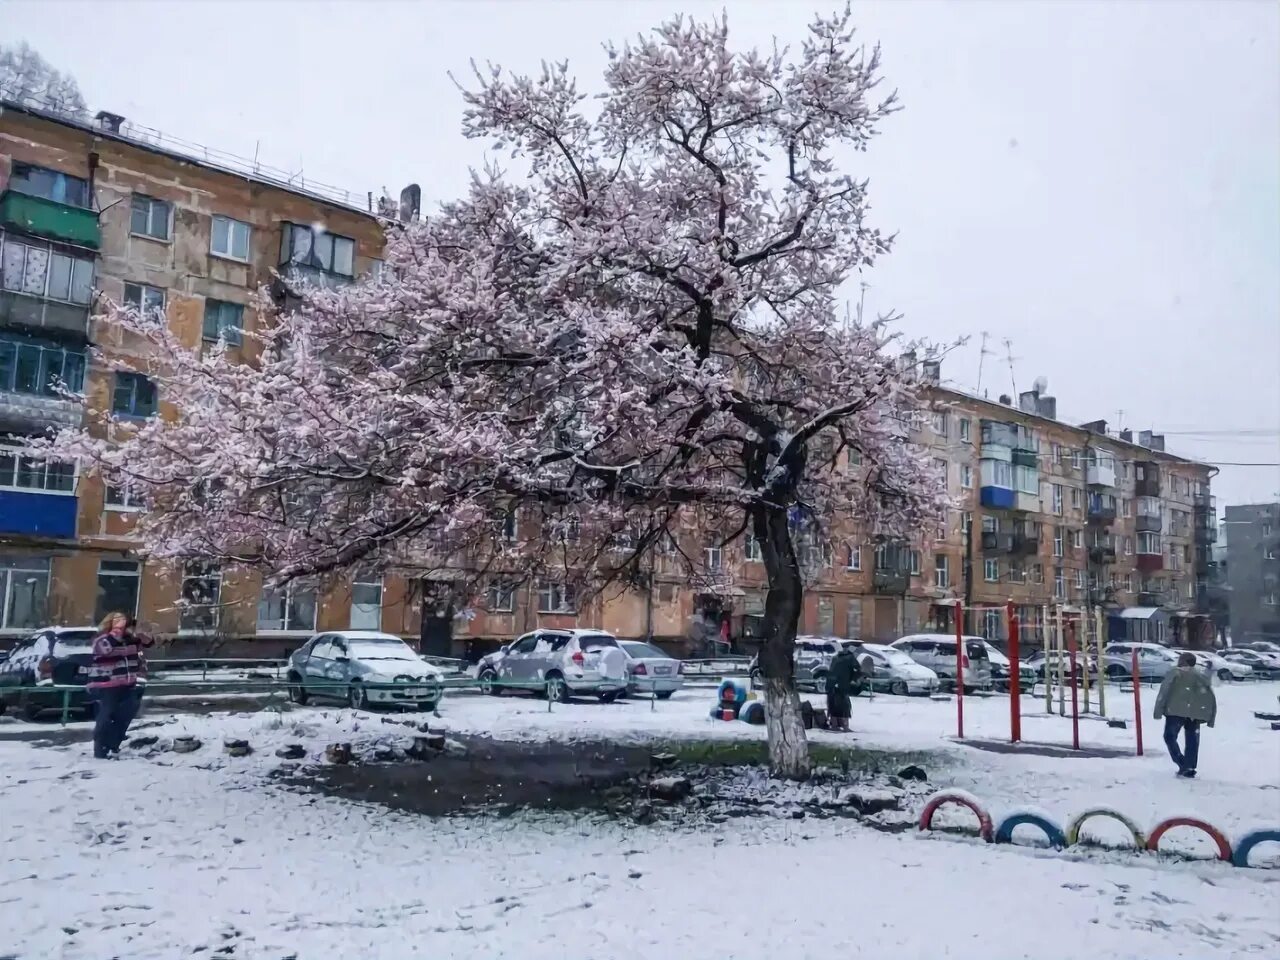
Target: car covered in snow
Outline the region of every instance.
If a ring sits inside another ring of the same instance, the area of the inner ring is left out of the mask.
[[[346,700],[353,708],[366,709],[376,706],[391,706],[434,711],[443,693],[442,674],[437,668],[427,663],[400,637],[375,631],[349,630],[318,634],[293,653],[288,661],[287,678],[290,700],[303,705],[312,697]]]
[[[821,692],[825,689],[825,683],[831,660],[841,648],[843,641],[834,638],[803,635],[798,635],[795,639],[793,655],[793,676],[797,685],[814,688]],[[760,686],[762,676],[758,654],[751,659],[748,669],[751,685]]]
[[[93,713],[94,702],[85,687],[92,662],[92,643],[98,632],[95,627],[65,627],[51,626],[38,629],[17,643],[0,666],[0,714],[11,708],[32,720],[47,710],[60,710],[67,696],[69,708],[78,712]],[[78,688],[69,692],[56,688],[60,686],[73,686]]]
[[[1179,649],[1173,652],[1178,654],[1189,653],[1196,657],[1197,665],[1205,674],[1222,681],[1243,680],[1252,679],[1253,670],[1251,666],[1237,661],[1229,661],[1212,651]]]
[[[628,685],[627,657],[612,634],[596,629],[548,629],[529,632],[481,659],[477,667],[477,678],[483,692],[496,696],[508,690],[522,690],[539,694],[564,702],[577,695],[594,696],[607,703],[625,693]]]
[[[897,695],[930,694],[938,690],[939,680],[935,671],[916,662],[906,653],[891,646],[871,643],[856,644],[854,650],[862,667],[864,680],[874,690],[886,691]]]
[[[651,694],[660,699],[668,699],[683,686],[684,680],[682,663],[651,643],[632,640],[619,640],[619,646],[627,658],[628,693]]]
[[[1061,654],[1056,650],[1050,652],[1040,648],[1022,662],[1023,667],[1031,670],[1038,681],[1045,678],[1046,664],[1052,678],[1057,679],[1060,661],[1063,677],[1069,682],[1071,673],[1072,657],[1068,654]],[[1077,677],[1082,680],[1086,673],[1092,677],[1097,675],[1097,659],[1077,650],[1074,658]]]
[[[1250,667],[1255,678],[1262,679],[1274,679],[1280,676],[1280,655],[1271,655],[1249,649],[1229,648],[1219,652],[1222,659],[1230,663],[1239,663]]]
[[[1004,652],[989,641],[983,640],[991,665],[992,680],[996,687],[1002,690],[1010,689],[1011,675],[1011,662],[1008,656]],[[1029,693],[1037,681],[1038,675],[1036,669],[1025,660],[1020,659],[1019,670],[1020,692]]]
[[[1178,652],[1158,644],[1139,642],[1118,642],[1108,644],[1104,651],[1104,669],[1108,678],[1121,679],[1132,677],[1132,654],[1136,650],[1138,654],[1138,670],[1141,681],[1160,681],[1169,671],[1177,668]]]
[[[954,634],[930,633],[907,635],[893,642],[891,646],[909,655],[912,659],[935,672],[942,683],[954,688],[956,680],[957,643]],[[964,672],[964,687],[966,691],[991,689],[993,685],[991,666],[984,638],[975,636],[964,636],[964,655],[961,668]]]

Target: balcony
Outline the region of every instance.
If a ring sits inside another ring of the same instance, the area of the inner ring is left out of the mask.
[[[1015,556],[1033,556],[1039,553],[1040,541],[1038,536],[1025,535],[1016,533],[1013,535],[1010,553]]]
[[[981,545],[983,554],[1002,553],[1008,553],[1012,552],[1013,535],[993,532],[983,532],[981,536],[982,540]]]
[[[1089,549],[1089,562],[1097,565],[1110,564],[1116,562],[1116,549],[1112,546],[1094,546]]]
[[[1162,517],[1158,515],[1140,514],[1135,517],[1135,532],[1160,532],[1162,529]]]
[[[1217,531],[1216,526],[1204,526],[1197,524],[1195,527],[1195,543],[1202,545],[1210,545],[1216,543],[1217,539]]]
[[[1012,452],[1012,462],[1014,466],[1021,466],[1031,468],[1038,468],[1038,456],[1035,450],[1020,448],[1014,448]]]
[[[76,427],[82,425],[84,408],[80,403],[60,397],[4,391],[0,389],[0,433],[10,433],[22,435],[42,434],[50,428]]]
[[[876,593],[885,594],[905,594],[909,584],[909,574],[904,571],[889,569],[874,569],[873,574],[873,588]]]
[[[1116,518],[1116,509],[1112,506],[1105,506],[1101,504],[1090,504],[1087,515],[1087,522],[1091,525],[1099,525],[1108,526],[1115,522]]]
[[[19,327],[34,331],[64,335],[69,334],[80,340],[87,340],[89,327],[89,310],[87,306],[44,299],[6,290],[0,290],[0,326]]]
[[[95,249],[100,247],[101,233],[97,215],[95,211],[9,190],[0,199],[0,225],[24,233]]]
[[[1095,487],[1116,488],[1116,471],[1113,463],[1094,462],[1088,465],[1086,471],[1086,485]]]
[[[1136,569],[1143,573],[1150,573],[1162,571],[1164,568],[1164,558],[1162,554],[1158,553],[1138,553],[1135,557],[1135,561]]]
[[[1198,511],[1206,511],[1212,514],[1216,515],[1216,497],[1207,493],[1196,493],[1193,497],[1193,506]]]
[[[1017,498],[1016,491],[1010,488],[995,486],[982,486],[980,490],[980,502],[983,507],[993,509],[1010,510],[1015,509]]]
[[[1159,465],[1154,462],[1147,461],[1135,463],[1135,497],[1160,497],[1160,480]]]

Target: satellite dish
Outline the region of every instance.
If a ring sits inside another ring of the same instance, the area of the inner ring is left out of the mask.
[[[1038,376],[1033,383],[1033,391],[1037,394],[1042,395],[1046,393],[1048,384],[1047,377],[1043,376]]]

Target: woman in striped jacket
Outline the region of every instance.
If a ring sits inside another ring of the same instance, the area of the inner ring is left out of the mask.
[[[151,645],[151,641],[132,632],[130,618],[121,611],[108,614],[99,625],[99,634],[93,642],[93,662],[87,687],[98,699],[94,735],[94,757],[104,759],[118,751],[140,706],[141,694],[138,682],[147,673],[141,647]]]

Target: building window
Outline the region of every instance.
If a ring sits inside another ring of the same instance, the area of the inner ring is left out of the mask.
[[[222,574],[220,564],[210,561],[191,560],[184,563],[181,590],[180,615],[180,629],[184,631],[205,632],[216,630],[218,624]]]
[[[961,464],[960,470],[961,486],[965,489],[971,489],[973,486],[973,470],[971,465],[967,464]]]
[[[576,613],[576,590],[572,585],[556,582],[544,581],[539,585],[538,592],[539,612],[544,613],[572,614]]]
[[[718,572],[722,570],[723,566],[722,548],[718,545],[709,545],[704,549],[704,553],[706,569],[711,572]]]
[[[944,554],[937,554],[935,557],[935,587],[940,588],[945,588],[949,587],[949,569],[948,562],[949,558]]]
[[[498,539],[504,543],[515,543],[518,535],[518,519],[516,510],[512,509],[506,511],[499,522]]]
[[[116,486],[107,485],[105,497],[106,509],[117,511],[133,511],[145,509],[146,505],[145,491],[141,489],[135,489],[132,485]]]
[[[1080,509],[1082,500],[1081,499],[1081,489],[1076,487],[1070,487],[1070,501],[1072,509]]]
[[[1013,475],[1012,464],[1006,461],[986,459],[981,462],[982,477],[984,485],[993,486],[1009,489],[1013,489]]]
[[[958,423],[960,440],[966,442],[971,442],[971,420],[968,418],[959,418]]]
[[[8,630],[34,629],[47,623],[47,599],[50,581],[50,559],[46,558],[19,556],[0,556],[0,628]]]
[[[251,229],[249,224],[232,218],[215,215],[212,219],[211,242],[211,251],[214,255],[245,262],[249,261],[250,249],[250,237]]]
[[[745,536],[744,551],[745,559],[750,562],[762,562],[762,549],[760,543],[753,533],[747,532]]]
[[[982,521],[982,532],[994,534],[999,532],[999,517],[988,514],[983,516]]]
[[[382,608],[383,584],[381,575],[375,571],[357,572],[352,585],[352,594],[350,620],[351,629],[381,630],[382,620]]]
[[[1127,593],[1133,592],[1132,574],[1126,574],[1123,578],[1123,590]]]
[[[1008,568],[1008,578],[1010,582],[1017,583],[1023,583],[1025,580],[1025,570],[1019,562],[1014,561],[1010,561]]]
[[[846,569],[852,571],[860,571],[862,568],[861,553],[861,547],[858,545],[848,545],[846,548]]]
[[[323,230],[291,223],[284,223],[282,231],[281,262],[302,265],[347,278],[354,277],[354,257],[355,241]]]
[[[163,289],[145,284],[126,282],[124,286],[124,305],[136,311],[142,315],[165,314],[166,295]]]
[[[97,582],[97,598],[94,620],[100,621],[112,612],[122,612],[130,617],[136,617],[140,582],[141,565],[136,561],[102,559],[99,563]]]
[[[57,396],[60,388],[76,393],[82,392],[86,361],[84,354],[64,349],[48,342],[14,336],[0,336],[0,392],[52,396]]]
[[[311,632],[315,630],[317,607],[315,587],[308,582],[292,581],[280,587],[264,587],[259,601],[257,615],[257,628],[259,632]]]
[[[1056,599],[1061,600],[1066,599],[1066,581],[1063,569],[1062,567],[1055,567],[1054,574],[1054,595]]]
[[[1063,448],[1059,443],[1051,442],[1051,456],[1053,464],[1061,464],[1063,459]]]
[[[510,613],[515,611],[515,598],[517,586],[513,581],[505,579],[490,580],[487,591],[486,608],[490,613]]]
[[[996,609],[986,609],[983,615],[983,636],[988,639],[997,639],[1001,638],[1003,625],[1004,612]]]
[[[1063,512],[1063,485],[1054,483],[1051,487],[1052,497],[1052,512],[1060,516]]]
[[[934,470],[941,478],[946,486],[949,482],[948,460],[942,458],[934,458],[933,463]]]
[[[1070,531],[1072,548],[1078,550],[1083,548],[1083,531],[1078,529]]]
[[[155,414],[157,409],[157,390],[153,381],[141,374],[125,372],[116,372],[112,403],[112,413],[128,417],[146,418]]]
[[[76,466],[74,462],[54,461],[19,456],[16,452],[5,452],[11,448],[0,440],[0,489],[7,489],[48,493],[69,494],[75,492]]]
[[[17,238],[0,232],[0,286],[9,291],[33,297],[86,305],[92,300],[94,265],[91,259],[73,257],[37,241]]]
[[[1162,552],[1161,539],[1159,534],[1151,532],[1140,532],[1137,536],[1137,550],[1138,554],[1154,554],[1158,555]]]
[[[1032,564],[1032,577],[1033,583],[1040,584],[1044,584],[1044,578],[1043,565],[1039,563]]]
[[[1129,536],[1125,536],[1123,541],[1124,553],[1127,556],[1133,555],[1133,546],[1134,548],[1133,538]]]
[[[999,578],[999,561],[992,559],[986,559],[984,562],[984,579],[988,582],[998,582]]]
[[[908,551],[909,565],[909,572],[911,576],[920,576],[922,571],[922,557],[920,551],[912,549]]]
[[[1271,536],[1272,532],[1272,524],[1265,522],[1262,525],[1262,537],[1266,538]]]
[[[134,194],[131,203],[131,234],[163,241],[170,240],[170,226],[172,207],[168,202],[140,194]]]
[[[1064,557],[1064,528],[1060,526],[1054,526],[1053,557]]]
[[[944,437],[948,435],[948,414],[945,412],[934,412],[932,415],[932,426],[934,433]]]
[[[206,341],[224,341],[230,345],[241,345],[243,335],[243,315],[244,309],[242,305],[224,301],[211,299],[206,300],[202,331],[202,339]]]
[[[1085,586],[1085,572],[1081,569],[1075,569],[1075,585],[1077,590],[1083,590]]]
[[[1083,458],[1083,452],[1079,449],[1072,449],[1070,454],[1071,460],[1071,466],[1073,470],[1079,470],[1082,468]]]
[[[66,205],[84,208],[90,208],[90,194],[88,182],[84,179],[30,164],[14,162],[7,187],[14,192],[42,198]]]
[[[961,515],[961,530],[966,536],[971,534],[973,525],[973,514],[969,511],[964,511]]]

